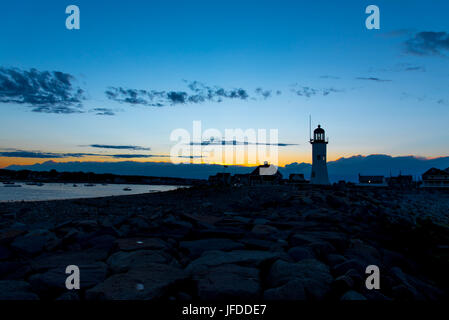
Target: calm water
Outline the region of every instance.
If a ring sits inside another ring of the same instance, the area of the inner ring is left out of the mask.
[[[6,187],[0,182],[0,202],[11,201],[25,201],[48,200],[64,199],[85,198],[111,196],[137,194],[152,192],[170,191],[178,188],[181,186],[153,185],[140,185],[118,184],[110,184],[106,185],[98,184],[89,187],[79,183],[75,188],[73,184],[53,183],[46,183],[42,186],[27,185],[24,183],[15,182],[16,185],[20,185],[23,187]],[[124,191],[123,188],[130,188],[132,191]]]

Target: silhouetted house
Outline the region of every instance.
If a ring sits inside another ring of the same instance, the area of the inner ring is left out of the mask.
[[[393,187],[406,188],[410,188],[414,186],[413,176],[411,175],[403,175],[399,174],[401,175],[395,177],[391,177],[387,178],[387,182],[388,186]]]
[[[231,174],[229,173],[218,173],[215,175],[209,176],[208,182],[212,185],[230,185],[231,183]]]
[[[232,184],[235,185],[250,185],[250,174],[235,174],[232,178]]]
[[[359,174],[359,181],[358,185],[361,186],[387,186],[384,176],[377,175],[369,176],[363,176]]]
[[[423,182],[422,187],[430,187],[445,188],[449,188],[449,168],[442,170],[435,168],[431,168],[422,175],[422,180]]]
[[[310,182],[306,180],[305,181],[304,174],[296,174],[294,173],[289,175],[289,183],[294,184],[304,184]]]
[[[270,167],[270,165],[266,162],[265,161],[264,165],[259,165],[254,171],[250,173],[250,183],[251,185],[260,184],[280,184],[282,180],[282,174],[274,166]]]

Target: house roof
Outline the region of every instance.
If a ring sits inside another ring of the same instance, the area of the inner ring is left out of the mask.
[[[433,175],[437,175],[445,176],[449,174],[449,168],[445,170],[443,170],[436,168],[432,168],[428,170],[421,176]]]

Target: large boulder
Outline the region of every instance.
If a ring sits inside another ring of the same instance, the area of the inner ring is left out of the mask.
[[[207,300],[216,301],[230,299],[244,300],[247,301],[259,298],[261,289],[259,281],[259,272],[257,268],[244,267],[230,264],[232,265],[224,265],[213,268],[203,274],[198,281],[198,295],[201,300]]]
[[[31,287],[28,283],[23,281],[9,280],[0,280],[0,300],[38,300],[39,298],[35,293],[31,292]]]
[[[22,254],[29,255],[36,255],[43,251],[47,241],[47,236],[41,235],[26,235],[24,236],[20,236],[16,238],[11,244],[11,248],[16,251]]]
[[[163,251],[147,250],[139,250],[128,252],[122,251],[115,253],[108,258],[107,262],[112,272],[116,273],[125,272],[134,267],[145,267],[145,265],[155,263],[166,264],[174,260],[172,257]]]
[[[305,259],[295,263],[291,263],[280,260],[277,260],[270,268],[267,278],[267,282],[270,287],[279,287],[294,279],[300,280],[305,289],[307,296],[313,299],[322,299],[329,293],[331,284],[333,279],[327,266],[315,259]]]
[[[230,251],[232,250],[243,249],[244,245],[235,241],[228,239],[214,238],[206,239],[190,241],[181,241],[179,245],[180,248],[186,250],[191,258],[198,258],[203,252],[213,250]]]
[[[110,277],[103,282],[93,288],[86,291],[86,299],[91,300],[97,299],[118,300],[149,300],[163,297],[171,287],[176,285],[180,281],[186,279],[186,273],[181,269],[166,265],[153,263],[155,264],[147,264],[144,268],[138,267],[132,269],[126,273],[117,274]]]
[[[125,239],[119,239],[116,241],[120,250],[123,251],[130,251],[146,249],[157,250],[163,250],[169,247],[167,243],[157,238],[129,238]]]
[[[288,250],[288,255],[296,262],[305,259],[311,259],[315,258],[315,255],[313,250],[309,247],[294,247]]]
[[[352,240],[349,248],[345,251],[344,255],[349,258],[357,259],[358,261],[363,262],[366,266],[370,265],[374,265],[381,266],[382,258],[381,260],[381,255],[377,249],[359,240]]]
[[[307,298],[305,289],[303,281],[300,279],[294,279],[289,281],[285,284],[281,286],[276,288],[272,288],[265,291],[263,297],[264,300],[273,301],[281,301],[302,300],[306,300]]]
[[[70,275],[65,273],[66,267],[62,268],[57,268],[49,270],[47,272],[35,274],[30,277],[29,281],[34,291],[45,297],[56,297],[61,294],[67,289],[65,283],[68,276]],[[106,278],[107,272],[107,267],[105,263],[101,262],[97,262],[89,265],[78,265],[80,272],[80,289],[88,289],[100,283]]]
[[[65,268],[69,265],[89,265],[99,261],[105,260],[107,256],[107,252],[102,250],[92,249],[88,249],[88,250],[72,252],[53,254],[44,254],[36,258],[31,261],[31,266],[34,271],[39,272],[52,269],[58,269]]]
[[[5,230],[1,230],[0,233],[0,244],[8,244],[13,241],[16,237],[23,235],[27,231],[20,229],[9,229]]]
[[[236,250],[231,252],[215,251],[210,251],[204,252],[202,256],[189,264],[186,270],[192,273],[195,273],[199,271],[202,271],[211,267],[227,264],[237,264],[247,266],[259,266],[263,263],[271,260],[272,261],[276,259],[281,257],[281,254],[276,252],[271,252],[251,250]]]

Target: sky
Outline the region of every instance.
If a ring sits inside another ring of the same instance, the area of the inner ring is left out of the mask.
[[[194,121],[201,121],[202,132],[212,128],[224,133],[226,129],[278,129],[278,165],[311,161],[311,147],[309,143],[309,114],[314,128],[320,123],[329,139],[328,161],[355,155],[385,154],[396,156],[410,155],[432,158],[449,155],[449,17],[449,2],[445,0],[425,1],[233,1],[77,1],[18,1],[2,2],[0,13],[0,156],[0,168],[13,164],[30,164],[48,161],[170,161],[170,153],[177,141],[169,139],[177,128],[193,134]],[[80,8],[80,30],[67,30],[65,9],[71,4]],[[374,4],[380,8],[380,29],[367,30],[365,7]],[[221,162],[196,150],[191,156],[179,157],[181,161]],[[209,136],[202,136],[200,142],[209,141]]]

